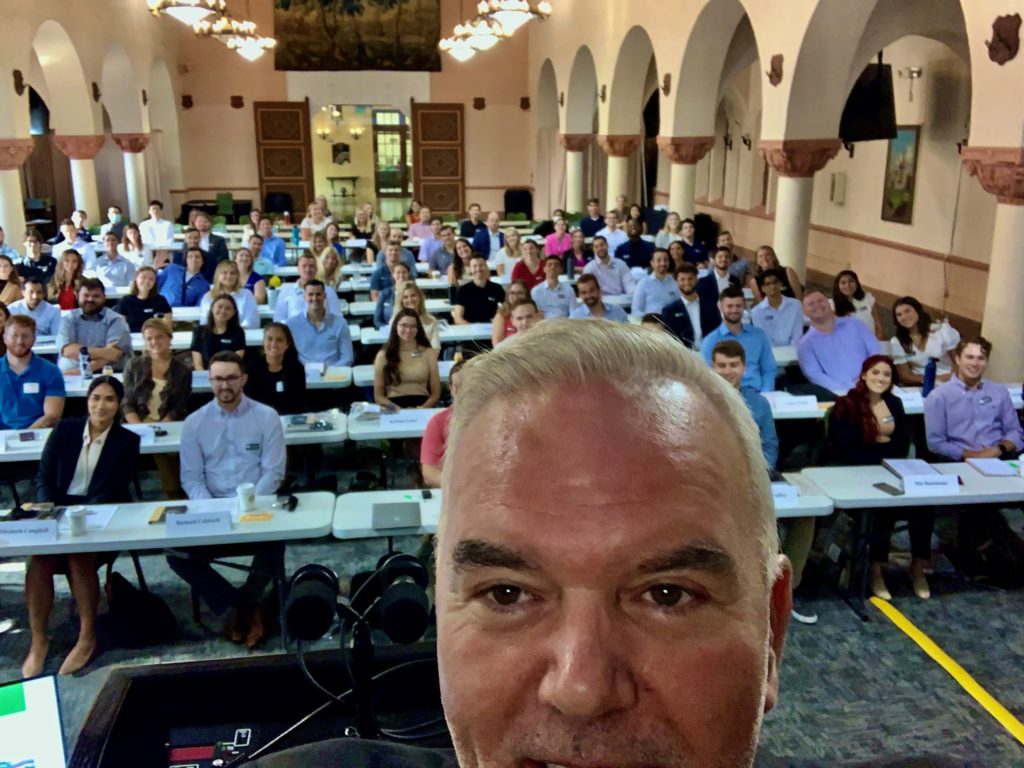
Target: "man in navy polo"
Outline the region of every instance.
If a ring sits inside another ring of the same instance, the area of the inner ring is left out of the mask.
[[[7,349],[6,353],[0,360],[0,427],[7,429],[35,429],[52,427],[59,421],[63,412],[66,392],[63,378],[57,366],[32,353],[32,347],[35,341],[35,320],[25,315],[14,315],[7,322],[3,336]]]

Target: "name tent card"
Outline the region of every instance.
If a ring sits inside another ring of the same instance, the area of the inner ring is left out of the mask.
[[[798,488],[786,482],[773,482],[771,485],[773,499],[776,503],[791,504],[795,504],[799,497]]]
[[[910,475],[902,478],[903,489],[905,496],[927,496],[960,494],[959,477],[955,475]]]
[[[809,410],[817,410],[818,404],[816,397],[812,395],[800,396],[777,393],[774,399],[774,409],[779,413]]]
[[[0,521],[0,545],[9,546],[54,543],[58,538],[58,520],[54,519],[37,520],[31,519],[12,521]]]
[[[182,514],[170,515],[166,516],[166,532],[168,536],[197,536],[230,533],[232,529],[232,520],[231,511],[224,510],[189,512]]]

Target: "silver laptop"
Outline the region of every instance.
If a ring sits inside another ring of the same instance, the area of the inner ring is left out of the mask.
[[[421,524],[420,502],[408,502],[374,503],[372,509],[372,527],[377,530],[384,530],[402,528],[419,528]]]

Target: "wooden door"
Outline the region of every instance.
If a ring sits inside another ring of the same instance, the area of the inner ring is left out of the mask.
[[[430,208],[433,213],[461,215],[465,209],[464,197],[465,177],[463,104],[412,103],[414,168],[414,197]]]
[[[253,102],[255,122],[260,197],[253,205],[262,209],[266,207],[267,194],[282,193],[290,195],[292,200],[291,212],[297,224],[305,215],[307,205],[315,198],[311,148],[309,103],[308,99],[302,102]]]

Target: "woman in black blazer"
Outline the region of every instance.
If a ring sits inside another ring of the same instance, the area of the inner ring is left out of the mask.
[[[838,461],[846,465],[878,465],[885,459],[902,459],[908,456],[911,438],[911,427],[900,399],[892,393],[895,371],[893,361],[885,355],[874,355],[865,360],[859,380],[847,395],[838,399],[831,416],[830,441]],[[931,537],[935,518],[931,510],[915,508],[897,513],[875,511],[872,516],[872,526],[869,545],[871,561],[871,589],[875,596],[885,600],[892,599],[884,580],[884,568],[888,561],[890,540],[896,517],[908,518],[912,555],[910,573],[915,594],[924,600],[931,596],[924,571],[931,559]]]
[[[140,443],[139,436],[119,425],[119,417],[124,391],[120,382],[112,377],[99,377],[92,382],[87,393],[88,418],[61,421],[52,431],[44,448],[36,481],[37,501],[58,505],[90,505],[123,503],[131,500],[130,486],[136,474]],[[65,572],[79,612],[80,626],[78,641],[61,666],[60,674],[71,674],[86,666],[96,649],[96,621],[99,591],[96,554],[80,553],[66,556],[32,556],[26,575],[26,596],[31,632],[31,647],[22,668],[24,678],[41,674],[45,663],[49,642],[47,630],[54,599],[53,576]]]

